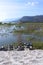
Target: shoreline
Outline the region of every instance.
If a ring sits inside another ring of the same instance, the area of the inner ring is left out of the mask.
[[[30,51],[28,48],[28,50],[22,51],[3,51],[1,52],[0,50],[0,65],[43,65],[43,50],[34,50]]]

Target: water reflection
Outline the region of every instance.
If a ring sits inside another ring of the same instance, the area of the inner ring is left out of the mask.
[[[14,36],[12,32],[11,34],[12,30],[13,32],[14,26],[6,27],[8,26],[0,26],[0,45],[6,44],[10,44],[16,42],[17,41],[17,37],[15,33]]]
[[[0,45],[6,44],[10,44],[16,42],[17,42],[18,36],[18,34],[13,34],[12,31],[17,29],[15,25],[11,26],[0,26]],[[38,40],[41,39],[39,40],[43,41],[43,37],[36,36],[33,34],[28,34],[30,35],[26,34],[22,34],[22,39],[24,40],[28,37],[34,38]]]

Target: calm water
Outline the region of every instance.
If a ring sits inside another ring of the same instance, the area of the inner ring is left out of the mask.
[[[18,34],[14,34],[12,33],[14,29],[15,30],[16,29],[15,25],[11,26],[6,26],[2,25],[4,26],[0,26],[0,46],[6,44],[10,44],[16,42],[17,42],[18,38]],[[30,35],[26,35],[22,34],[22,39],[25,40],[26,40],[27,37],[34,37],[34,35],[35,34]],[[36,39],[39,39],[43,40],[43,37],[41,38],[37,36],[35,36]]]

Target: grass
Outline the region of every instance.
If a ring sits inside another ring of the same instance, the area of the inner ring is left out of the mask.
[[[36,30],[36,29],[42,28],[43,29],[43,23],[20,23],[22,24],[18,24],[15,26],[19,26],[17,27],[22,26],[26,29],[24,30],[15,30],[14,33],[16,32],[17,33],[21,32],[20,33],[28,34],[33,33],[37,33]],[[39,30],[37,30],[37,31],[38,31]],[[43,30],[42,30],[42,31],[43,31]]]
[[[36,49],[43,49],[43,42],[40,41],[36,42],[38,41],[34,41],[33,43],[32,41],[33,48]]]
[[[33,48],[36,49],[43,49],[43,41],[33,41],[32,44]]]
[[[16,31],[18,30],[14,31],[17,33],[28,34],[32,34],[32,33],[37,36],[39,37],[43,37],[43,27],[43,23],[22,23],[21,25],[25,27],[26,29],[27,30],[22,30]],[[39,40],[37,40],[33,38],[29,37],[31,38],[28,38],[27,40],[32,42],[33,48],[38,49],[43,49],[43,41]],[[37,29],[42,29],[41,31]]]

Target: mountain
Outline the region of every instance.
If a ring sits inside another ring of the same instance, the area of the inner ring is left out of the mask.
[[[35,16],[24,16],[19,20],[22,22],[43,22],[43,15],[39,15]]]
[[[9,18],[4,20],[4,22],[8,23],[11,22],[17,23],[20,22],[43,22],[43,15],[39,15],[35,16],[24,16],[21,18]]]

